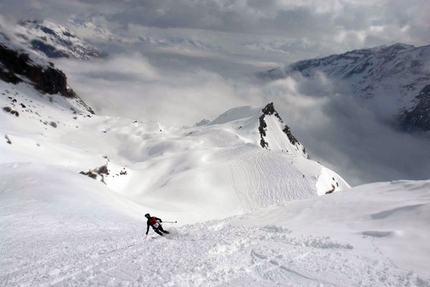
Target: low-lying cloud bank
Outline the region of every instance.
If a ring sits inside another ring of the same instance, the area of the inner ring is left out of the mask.
[[[218,74],[201,69],[177,70],[175,67],[160,69],[151,65],[146,58],[138,54],[130,56],[120,55],[107,60],[88,62],[73,61],[67,60],[59,61],[58,65],[68,74],[69,82],[77,93],[99,114],[122,116],[147,121],[158,121],[168,126],[177,126],[192,125],[205,118],[214,118],[229,108],[257,102],[262,103],[256,98],[252,99],[252,95],[239,95],[235,89],[235,85]]]
[[[347,93],[348,88],[343,95],[333,88],[336,84],[326,79],[317,79],[313,81],[296,77],[264,83],[255,78],[230,79],[212,71],[190,68],[185,64],[177,66],[184,68],[179,70],[174,66],[154,67],[147,58],[139,54],[129,56],[121,55],[105,60],[88,63],[67,60],[58,62],[62,69],[66,71],[71,85],[89,105],[93,107],[97,113],[102,115],[121,116],[144,121],[158,121],[167,126],[190,126],[204,119],[213,119],[230,108],[246,105],[262,105],[273,101],[277,110],[297,138],[302,142],[313,159],[317,160],[335,170],[353,185],[377,181],[385,181],[399,179],[427,179],[430,166],[430,152],[426,147],[430,142],[430,138],[425,135],[414,135],[396,131],[393,127],[383,123],[374,110],[365,107]]]

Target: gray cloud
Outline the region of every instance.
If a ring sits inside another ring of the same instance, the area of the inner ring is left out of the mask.
[[[80,96],[100,115],[115,115],[145,121],[159,121],[166,126],[175,126],[192,125],[205,118],[214,118],[224,111],[232,107],[246,105],[253,101],[249,96],[237,97],[234,87],[231,82],[224,79],[218,74],[200,69],[184,69],[178,68],[160,69],[151,65],[147,59],[138,54],[116,56],[106,61],[86,63],[66,60],[56,62],[68,75],[69,83]]]
[[[427,179],[430,168],[430,151],[427,147],[430,143],[430,139],[428,135],[409,134],[398,131],[380,121],[379,114],[374,112],[374,106],[370,109],[363,106],[358,101],[347,94],[347,88],[345,94],[331,93],[334,84],[329,81],[318,80],[313,84],[304,79],[296,78],[287,78],[269,84],[260,90],[262,97],[275,102],[277,109],[296,137],[304,144],[312,159],[317,160],[341,174],[349,183],[354,185],[377,181],[386,181],[402,179]]]
[[[286,43],[297,42],[307,42],[312,49],[313,56],[322,56],[370,46],[402,42],[415,45],[426,45],[430,40],[429,30],[430,21],[426,11],[430,10],[430,2],[423,0],[402,1],[398,0],[384,1],[371,0],[367,1],[346,0],[324,1],[289,1],[221,0],[213,1],[167,0],[160,1],[144,0],[111,1],[55,0],[3,0],[0,4],[0,12],[3,16],[16,19],[29,18],[49,18],[64,23],[72,16],[79,15],[84,18],[94,19],[102,17],[108,20],[105,24],[124,35],[131,32],[129,28],[131,24],[148,28],[170,29],[173,34],[179,29],[188,29],[189,37],[203,31],[215,36],[216,32],[236,33],[259,36],[262,42],[275,38]],[[253,39],[255,44],[259,43],[259,39]],[[226,43],[220,43],[221,47]]]

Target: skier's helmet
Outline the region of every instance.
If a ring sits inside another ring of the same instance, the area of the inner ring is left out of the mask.
[[[148,213],[146,214],[145,215],[146,218],[150,218],[150,214]]]

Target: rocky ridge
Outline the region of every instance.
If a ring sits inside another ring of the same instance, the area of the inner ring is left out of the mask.
[[[54,95],[58,94],[82,108],[87,112],[94,114],[93,110],[83,102],[68,84],[66,75],[61,70],[57,69],[53,63],[47,61],[39,56],[28,51],[23,47],[9,41],[9,37],[5,33],[1,33],[0,42],[0,79],[7,83],[17,84],[22,83],[26,83],[33,86],[42,94]]]

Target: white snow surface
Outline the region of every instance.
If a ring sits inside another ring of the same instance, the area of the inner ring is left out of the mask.
[[[140,122],[124,118],[101,117],[88,114],[60,96],[42,96],[24,84],[16,86],[0,82],[0,239],[0,286],[341,286],[430,286],[430,249],[428,242],[430,231],[430,181],[401,181],[369,184],[351,189],[339,175],[298,153],[277,132],[281,122],[269,117],[267,131],[274,147],[277,141],[280,148],[269,150],[259,147],[258,118],[262,107],[240,107],[204,126],[169,128],[157,122]],[[146,225],[143,215],[148,212],[163,219],[163,226],[172,233],[161,238],[152,231],[145,237]],[[110,174],[95,180],[78,173],[97,169],[106,164]],[[19,112],[19,116],[4,111],[3,106]],[[325,195],[331,189],[337,192]]]

